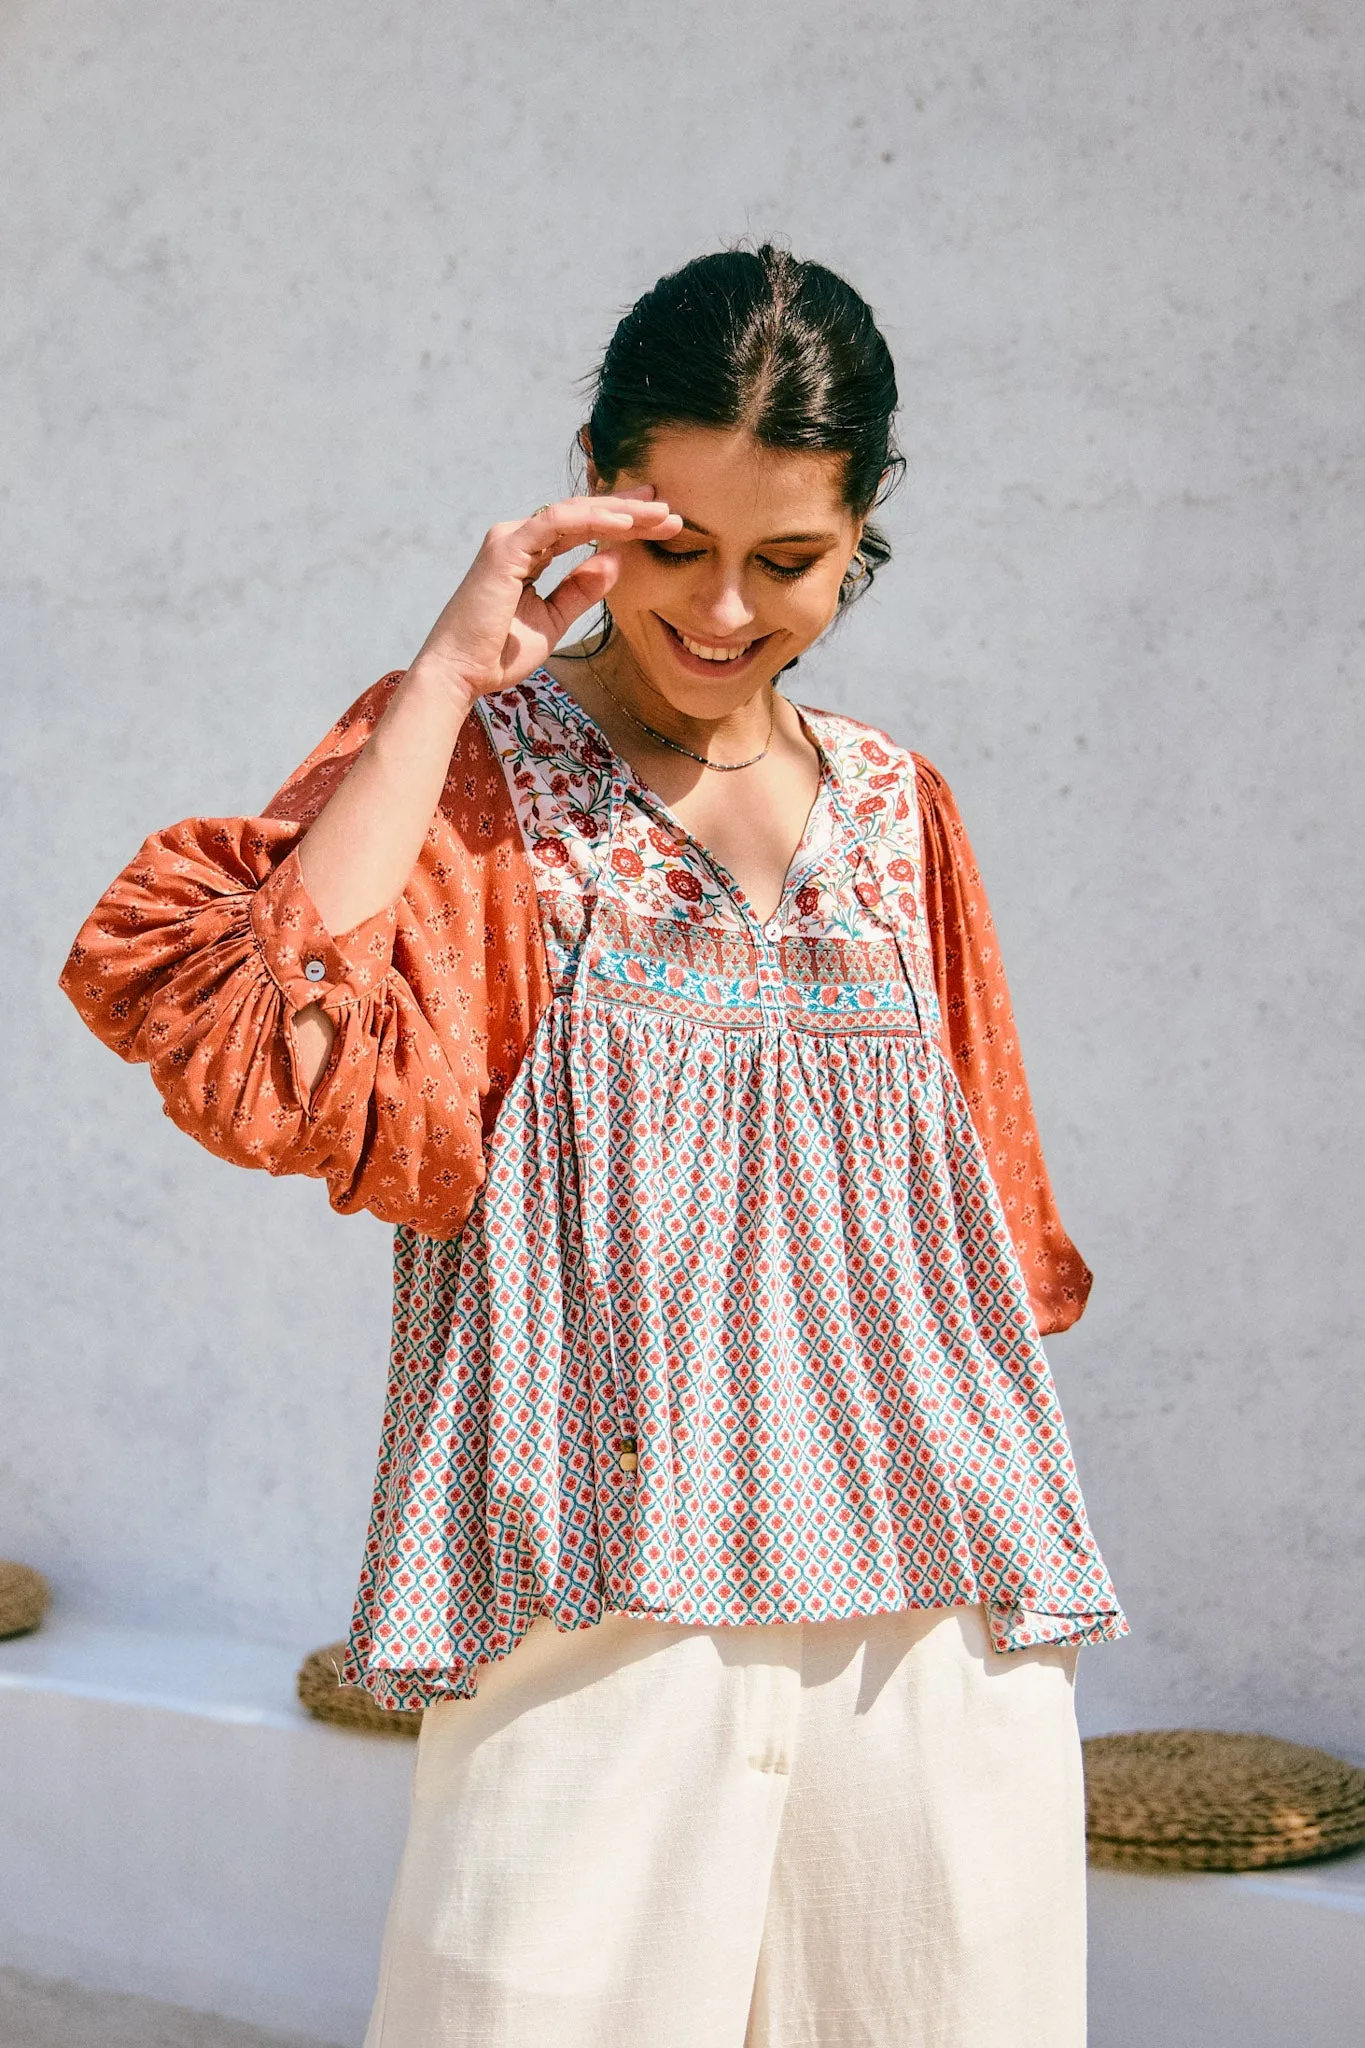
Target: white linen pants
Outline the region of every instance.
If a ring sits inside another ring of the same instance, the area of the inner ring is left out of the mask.
[[[1080,1750],[1073,1709],[1074,1648],[995,1653],[976,1607],[816,1624],[696,1628],[619,1616],[571,1635],[542,1620],[509,1658],[484,1672],[476,1698],[427,1709],[416,1755],[410,1830],[390,1910],[367,2048],[1082,2048],[1085,2037],[1084,1821]]]

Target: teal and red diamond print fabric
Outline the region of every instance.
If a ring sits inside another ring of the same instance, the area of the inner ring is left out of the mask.
[[[852,718],[803,712],[823,757],[821,787],[776,916],[761,925],[736,885],[612,751],[566,690],[544,672],[480,706],[510,791],[536,885],[554,993],[496,1115],[478,1199],[460,1236],[446,1241],[398,1229],[391,1371],[376,1489],[345,1674],[391,1707],[469,1694],[481,1665],[507,1654],[540,1614],[568,1630],[618,1610],[699,1625],[816,1621],[904,1608],[984,1603],[998,1649],[1115,1638],[1127,1627],[1091,1534],[1046,1358],[988,1160],[942,1041],[924,896],[915,759]],[[623,1472],[615,1447],[634,1437],[639,1468]]]

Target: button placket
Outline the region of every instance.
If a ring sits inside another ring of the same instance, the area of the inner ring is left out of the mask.
[[[609,1430],[610,1453],[620,1474],[634,1482],[639,1469],[639,1447],[618,1346],[609,1277],[609,1251],[599,1227],[605,1211],[604,1154],[595,1139],[593,1116],[593,1077],[583,1059],[585,1016],[595,955],[594,919],[602,901],[613,892],[611,857],[624,809],[626,790],[614,767],[604,789],[607,812],[604,835],[593,844],[593,875],[583,903],[584,921],[577,954],[569,966],[570,1043],[569,1048],[570,1136],[577,1163],[579,1216],[588,1286],[601,1318],[611,1402],[616,1418],[615,1432]]]
[[[780,941],[771,937],[765,927],[755,927],[756,965],[760,1004],[766,1028],[776,1028],[785,1022],[786,1014],[785,982],[781,962]]]

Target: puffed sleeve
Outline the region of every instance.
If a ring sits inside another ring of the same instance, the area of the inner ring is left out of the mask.
[[[996,934],[979,870],[949,786],[931,764],[916,756],[927,915],[946,1046],[989,1161],[1042,1334],[1064,1331],[1081,1317],[1093,1277],[1061,1224],[1042,1153]]]
[[[237,1164],[325,1179],[333,1208],[364,1210],[439,1238],[456,1235],[482,1182],[484,1138],[549,994],[533,881],[502,772],[477,715],[463,727],[439,807],[413,873],[399,901],[347,933],[329,933],[302,882],[297,849],[302,836],[358,756],[401,676],[384,677],[344,716],[258,818],[191,819],[152,836],[102,897],[76,938],[60,983],[94,1033],[127,1061],[146,1063],[172,1120],[211,1151]],[[310,1095],[298,1079],[294,1018],[317,1001],[337,1026],[329,1064]]]

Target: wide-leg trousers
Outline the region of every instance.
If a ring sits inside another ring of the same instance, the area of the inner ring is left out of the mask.
[[[1073,1706],[1075,1649],[994,1652],[980,1609],[962,1607],[815,1624],[701,1629],[621,1616],[569,1635],[542,1621],[506,1660],[484,1671],[476,1698],[428,1708],[418,1743],[409,1834],[389,1914],[368,2048],[1082,2048],[1085,2037],[1084,1817],[1080,1751]]]

